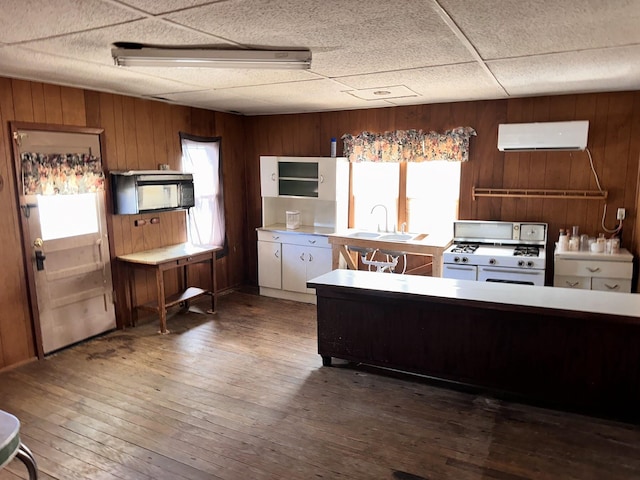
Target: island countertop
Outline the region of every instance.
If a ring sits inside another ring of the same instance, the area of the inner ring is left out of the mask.
[[[635,319],[640,323],[640,294],[579,290],[541,286],[495,283],[409,275],[402,275],[338,269],[308,281],[309,287],[318,289],[324,286],[344,287],[381,294],[402,294],[434,297],[446,301],[461,301],[489,303],[525,307],[620,316]]]

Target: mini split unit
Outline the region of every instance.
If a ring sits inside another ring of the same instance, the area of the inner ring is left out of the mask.
[[[505,152],[514,151],[566,151],[585,150],[587,144],[589,121],[548,122],[540,123],[528,123],[500,124],[498,130],[498,149]]]

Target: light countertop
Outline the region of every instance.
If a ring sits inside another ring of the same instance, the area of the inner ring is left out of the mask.
[[[282,233],[300,234],[321,235],[325,236],[330,235],[335,233],[335,228],[331,227],[312,226],[306,225],[300,225],[300,227],[296,229],[288,229],[284,223],[280,224],[273,224],[266,226],[256,228],[256,230],[261,231],[268,231]]]
[[[404,275],[339,269],[325,274],[310,280],[307,285],[312,288],[327,286],[349,287],[357,289],[434,297],[445,299],[454,299],[531,307],[635,317],[640,321],[640,294],[609,292],[511,284],[493,283],[409,275]]]

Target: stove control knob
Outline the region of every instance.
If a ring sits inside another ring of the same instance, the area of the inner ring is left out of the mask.
[[[523,260],[519,260],[518,263],[517,263],[519,267],[524,267],[525,263]]]
[[[468,258],[466,257],[462,257],[462,263],[466,263],[468,262]]]
[[[459,263],[460,261],[460,257],[456,257],[458,256],[454,257],[454,263]]]
[[[533,261],[528,261],[527,264],[528,267],[533,267],[534,265]]]
[[[490,259],[489,259],[488,263],[491,265],[495,265],[496,263],[496,259],[492,258]]]

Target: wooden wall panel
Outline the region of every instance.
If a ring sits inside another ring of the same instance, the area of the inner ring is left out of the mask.
[[[7,366],[22,363],[36,355],[33,330],[28,301],[27,281],[22,255],[17,254],[22,248],[17,198],[14,182],[14,172],[9,122],[15,119],[13,88],[12,80],[0,78],[0,155],[5,161],[0,162],[0,176],[2,180],[2,188],[0,188],[0,203],[3,207],[0,211],[0,266],[0,312],[0,370]]]

